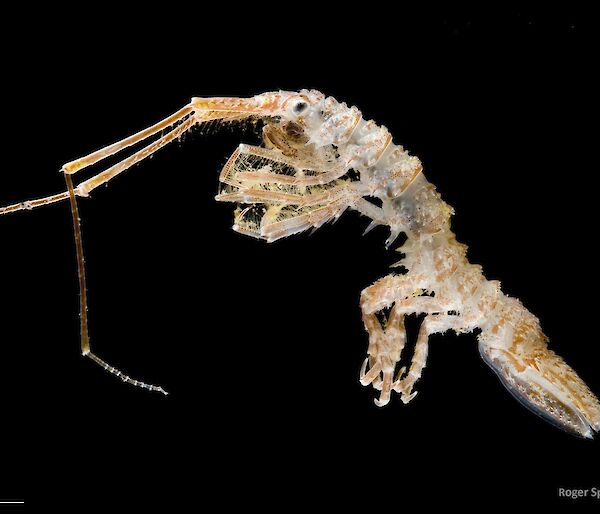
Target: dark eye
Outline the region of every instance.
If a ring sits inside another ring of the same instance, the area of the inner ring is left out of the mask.
[[[296,123],[292,122],[286,122],[288,123],[284,123],[282,127],[286,134],[293,137],[297,137],[302,136],[304,132],[302,126]]]
[[[299,101],[293,106],[293,110],[294,114],[300,114],[305,111],[308,107],[307,103],[303,101]]]

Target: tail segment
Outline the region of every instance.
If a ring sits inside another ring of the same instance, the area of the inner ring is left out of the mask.
[[[522,404],[550,423],[571,433],[587,438],[592,438],[594,431],[600,431],[600,402],[572,368],[565,363],[563,359],[547,348],[547,339],[540,329],[536,318],[526,311],[526,315],[515,324],[511,324],[509,319],[504,319],[508,327],[497,325],[490,330],[484,330],[480,337],[479,350],[483,359],[497,374],[504,385]],[[499,333],[509,337],[508,343],[492,336]]]

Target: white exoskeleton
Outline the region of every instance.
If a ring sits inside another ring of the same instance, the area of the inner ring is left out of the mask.
[[[377,225],[389,226],[388,248],[401,233],[407,234],[407,241],[400,250],[406,257],[399,263],[405,272],[390,274],[362,291],[360,305],[369,340],[368,355],[362,367],[359,381],[380,391],[377,406],[387,405],[394,390],[406,404],[415,397],[414,387],[426,364],[429,335],[450,330],[463,334],[479,328],[479,349],[483,358],[513,395],[542,418],[572,433],[587,437],[600,429],[600,404],[586,385],[562,359],[547,348],[547,340],[536,318],[517,300],[502,293],[499,282],[486,280],[479,265],[470,264],[466,257],[466,246],[457,242],[449,224],[453,211],[424,176],[420,161],[393,142],[387,129],[363,118],[359,110],[314,91],[270,92],[250,98],[195,98],[175,114],[141,132],[63,166],[68,191],[53,196],[3,207],[0,215],[69,199],[73,216],[81,293],[81,351],[125,382],[165,393],[164,389],[134,380],[104,362],[90,351],[87,323],[86,289],[81,236],[76,197],[87,197],[90,192],[185,133],[192,127],[217,120],[235,122],[258,118],[264,122],[262,147],[240,144],[220,174],[221,188],[216,200],[236,203],[234,230],[271,242],[321,225],[340,216],[349,207],[372,219],[369,229]],[[71,177],[78,171],[165,130],[169,129],[142,149],[75,187]],[[404,319],[409,314],[425,314],[409,368],[399,365],[406,339]],[[380,199],[381,207],[370,201],[368,197]]]

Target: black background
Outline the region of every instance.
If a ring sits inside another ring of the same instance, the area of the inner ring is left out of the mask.
[[[24,498],[31,506],[165,503],[172,512],[218,500],[220,507],[339,507],[346,504],[401,508],[410,500],[454,502],[559,502],[556,489],[598,487],[598,441],[576,439],[543,422],[515,402],[479,357],[474,336],[435,335],[417,398],[406,407],[396,398],[384,410],[373,406],[374,390],[359,386],[358,374],[367,346],[358,304],[360,290],[387,273],[398,254],[384,250],[385,229],[360,236],[368,221],[348,212],[335,225],[268,245],[232,232],[232,205],[216,204],[217,173],[238,143],[258,141],[251,130],[187,136],[80,202],[89,279],[90,317],[93,351],[132,376],[163,386],[172,394],[167,398],[125,385],[79,355],[75,256],[68,205],[62,204],[0,218],[2,447],[0,497]],[[470,246],[469,256],[539,317],[553,347],[599,395],[595,238],[598,198],[592,182],[597,169],[597,56],[593,54],[585,12],[432,13],[416,16],[401,12],[301,7],[285,12],[265,4],[260,7],[149,12],[147,5],[133,16],[103,7],[84,12],[38,11],[14,17],[18,35],[5,40],[5,124],[0,206],[64,190],[60,165],[145,127],[184,105],[191,96],[250,96],[267,90],[315,88],[361,108],[365,116],[387,126],[398,141],[423,161],[427,175],[457,212],[452,225],[459,239]]]

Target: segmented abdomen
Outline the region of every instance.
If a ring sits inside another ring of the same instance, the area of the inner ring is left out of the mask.
[[[489,314],[479,337],[479,349],[484,360],[495,371],[506,388],[525,406],[551,423],[572,433],[592,438],[592,429],[598,431],[600,427],[600,403],[583,381],[565,361],[547,347],[547,338],[541,330],[538,319],[532,314],[517,300],[501,294],[496,305]]]

